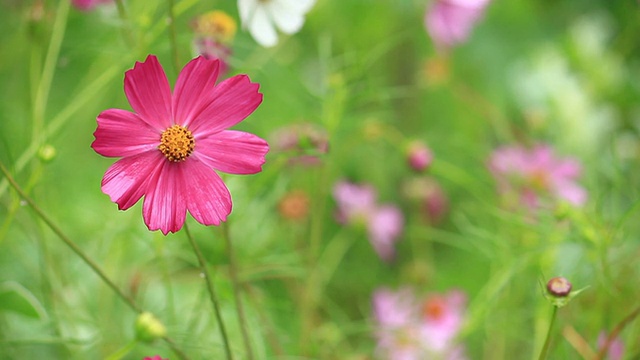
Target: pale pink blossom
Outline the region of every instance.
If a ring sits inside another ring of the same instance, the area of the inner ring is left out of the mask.
[[[222,76],[226,75],[229,70],[229,65],[228,61],[232,54],[231,48],[223,43],[207,37],[199,37],[194,39],[193,44],[196,54],[200,55],[209,60],[219,60],[219,75]]]
[[[391,261],[395,256],[395,244],[402,232],[404,224],[404,219],[400,210],[395,205],[379,205],[377,202],[377,195],[374,189],[368,185],[358,185],[342,181],[337,183],[334,187],[333,194],[338,206],[338,211],[337,216],[339,221],[343,223],[360,223],[365,225],[367,229],[369,239],[374,249],[381,258],[386,261]]]
[[[231,194],[215,170],[235,174],[253,174],[261,171],[268,148],[267,142],[253,134],[226,129],[239,123],[252,113],[262,101],[262,94],[258,92],[259,85],[251,82],[246,75],[238,75],[216,84],[220,62],[199,57],[190,61],[179,74],[173,94],[163,69],[155,56],[149,55],[146,60],[125,73],[124,91],[134,112],[118,109],[107,109],[97,116],[98,125],[92,148],[105,157],[122,157],[108,169],[102,181],[102,189],[121,210],[128,209],[144,196],[142,208],[144,221],[150,230],[161,230],[163,234],[180,230],[184,223],[187,211],[199,222],[205,225],[219,225],[232,212]]]
[[[617,337],[613,339],[613,341],[609,343],[608,350],[604,359],[609,360],[622,360],[624,353],[624,345],[622,341]],[[605,345],[608,335],[606,332],[602,331],[599,335],[597,340],[598,350],[602,349]]]
[[[438,48],[445,49],[455,46],[466,41],[476,23],[481,19],[490,0],[434,0],[431,5],[427,10],[425,17],[425,26],[430,36]]]
[[[114,1],[112,0],[72,0],[71,3],[75,8],[81,11],[90,11],[102,4],[112,3]]]
[[[497,181],[498,189],[504,195],[516,195],[520,202],[532,208],[540,206],[542,200],[562,200],[579,207],[584,205],[587,199],[587,193],[577,182],[582,170],[578,161],[572,158],[563,158],[557,157],[549,146],[543,145],[538,145],[530,149],[519,146],[508,146],[496,149],[489,160],[489,168]]]
[[[416,296],[410,289],[404,288],[399,290],[379,289],[373,294],[373,310],[376,328],[375,333],[377,344],[376,353],[380,359],[399,360],[418,360],[435,358],[450,360],[461,360],[466,359],[464,348],[456,339],[460,331],[464,317],[466,297],[459,291],[451,291],[445,294],[431,294],[423,298]]]

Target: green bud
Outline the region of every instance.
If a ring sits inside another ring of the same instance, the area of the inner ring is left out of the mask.
[[[56,154],[56,150],[52,145],[46,144],[41,147],[38,151],[38,156],[41,161],[46,163],[49,162],[55,158]]]
[[[141,341],[146,342],[151,342],[166,335],[166,329],[164,325],[152,314],[148,312],[142,312],[136,320],[135,325],[136,338]]]

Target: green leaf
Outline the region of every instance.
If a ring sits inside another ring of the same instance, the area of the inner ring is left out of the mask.
[[[27,317],[45,319],[47,316],[45,309],[35,296],[27,289],[17,282],[9,281],[0,285],[0,311],[4,311],[13,312],[27,316]]]

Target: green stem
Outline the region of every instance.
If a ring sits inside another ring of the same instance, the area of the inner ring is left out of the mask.
[[[0,172],[2,172],[10,185],[18,194],[32,209],[41,220],[77,255],[84,261],[103,282],[115,292],[117,296],[121,298],[132,310],[139,314],[143,311],[133,300],[122,292],[117,286],[100,268],[95,262],[91,259],[71,240],[61,230],[35,203],[16,182],[2,162],[0,162]],[[174,342],[168,337],[162,338],[167,342],[180,359],[187,360],[189,359],[181,350],[177,348]]]
[[[143,312],[135,303],[116,286],[98,266],[95,262],[86,255],[73,241],[68,238],[56,224],[47,216],[23,190],[15,181],[6,168],[4,164],[0,163],[0,170],[4,175],[9,183],[19,195],[20,197],[24,199],[33,210],[56,235],[77,255],[115,292],[129,307],[138,313]]]
[[[212,304],[222,338],[225,349],[226,356],[228,360],[233,359],[229,344],[228,338],[223,320],[221,314],[218,300],[213,286],[211,282],[211,277],[208,270],[206,262],[199,247],[193,238],[185,222],[184,228],[188,239],[198,260],[208,290],[211,303]]]
[[[241,299],[240,288],[240,283],[238,279],[238,272],[237,265],[231,239],[229,233],[229,228],[228,224],[222,224],[222,233],[226,244],[228,261],[229,261],[229,271],[233,286],[234,295],[236,308],[240,325],[241,331],[245,345],[247,359],[253,360],[253,353],[247,328],[247,324],[243,306]]]
[[[544,345],[539,356],[538,360],[543,360],[547,358],[547,354],[550,346],[551,340],[551,335],[553,327],[556,317],[558,308],[557,306],[553,306],[553,310],[547,334]]]
[[[137,339],[133,339],[133,340],[117,351],[105,358],[105,360],[119,360],[123,358],[126,355],[134,348],[137,343]]]
[[[175,24],[174,0],[169,0],[169,7],[168,11],[169,15],[169,29],[170,43],[172,56],[172,60],[174,68],[175,73],[178,74],[180,68],[179,65],[180,64],[179,60],[177,44],[177,38]]]
[[[126,43],[129,48],[133,48],[134,44],[134,40],[132,36],[132,30],[129,23],[128,18],[124,4],[122,0],[115,0],[116,5],[119,16],[122,22],[122,32]]]
[[[44,116],[53,77],[61,46],[62,41],[64,37],[67,19],[70,6],[70,1],[60,1],[56,13],[56,18],[53,27],[51,37],[38,88],[36,92],[35,101],[33,109],[33,131],[34,137],[33,142],[41,146],[41,140],[40,130],[44,128]]]

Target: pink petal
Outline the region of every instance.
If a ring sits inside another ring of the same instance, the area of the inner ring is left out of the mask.
[[[259,137],[246,132],[226,130],[213,134],[208,137],[197,140],[196,145],[195,155],[205,163],[208,167],[231,174],[253,174],[261,171],[265,160],[265,156],[269,149],[267,142]]]
[[[235,125],[243,120],[253,112],[259,105],[262,101],[263,95],[258,92],[259,84],[250,82],[249,78],[245,75],[237,75],[222,82],[215,87],[213,97],[208,107],[194,119],[189,128],[196,138],[196,144],[198,139],[223,130]]]
[[[219,71],[219,61],[215,60],[208,60],[201,56],[190,61],[182,70],[176,82],[173,98],[173,118],[175,123],[187,126],[210,102],[218,75]]]
[[[384,261],[392,261],[395,255],[395,243],[402,232],[404,221],[402,214],[398,208],[394,206],[387,205],[379,207],[370,217],[368,223],[369,234],[371,243],[378,254]]]
[[[91,146],[95,151],[101,155],[111,157],[123,157],[135,155],[156,148],[160,142],[161,132],[155,129],[145,122],[141,120],[138,115],[125,110],[117,109],[108,109],[99,114],[97,118],[98,126],[94,133],[95,139]]]
[[[125,73],[125,81],[124,90],[129,102],[136,113],[146,122],[153,127],[162,131],[172,125],[171,112],[171,90],[167,79],[163,69],[155,56],[149,55],[143,64],[137,61],[133,69],[129,70]]]
[[[120,210],[126,210],[135,204],[147,191],[147,182],[156,177],[162,163],[166,162],[165,157],[158,151],[151,151],[137,155],[123,158],[111,166],[104,175],[101,188],[104,193],[108,195],[113,202],[117,203]]]
[[[204,225],[219,225],[221,221],[225,221],[232,209],[232,205],[231,196],[223,181],[215,171],[196,158],[192,157],[184,162],[182,172],[185,196],[189,212],[196,220]]]
[[[185,202],[184,192],[187,186],[183,181],[182,172],[186,162],[175,163],[167,161],[161,153],[157,152],[162,159],[160,168],[156,173],[157,177],[148,180],[148,187],[143,204],[143,218],[149,230],[154,231],[159,229],[165,235],[169,232],[176,232],[181,229],[185,221],[187,208]]]

